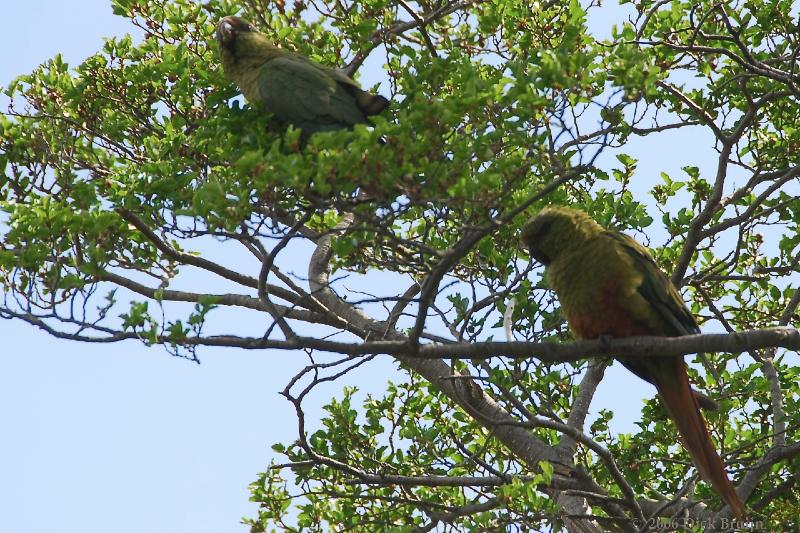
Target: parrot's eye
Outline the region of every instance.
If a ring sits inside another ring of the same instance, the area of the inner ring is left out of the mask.
[[[543,238],[550,231],[553,221],[551,220],[546,220],[540,227],[536,233],[536,240]]]
[[[552,221],[547,220],[540,222],[539,226],[534,226],[528,234],[526,239],[531,245],[535,245],[537,243],[547,235],[552,225]]]
[[[550,263],[550,259],[547,254],[543,252],[541,244],[551,230],[551,227],[554,221],[552,219],[544,218],[538,220],[524,230],[520,240],[523,247],[526,248],[530,256],[545,266]]]

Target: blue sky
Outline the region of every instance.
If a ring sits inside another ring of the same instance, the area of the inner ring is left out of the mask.
[[[100,346],[59,341],[24,323],[0,320],[0,335],[6,348],[0,354],[0,531],[12,533],[142,533],[197,533],[247,530],[239,518],[255,514],[247,488],[271,458],[270,444],[279,441],[290,442],[297,433],[293,409],[278,393],[305,360],[297,354],[225,350],[203,350],[201,366],[171,357],[160,348],[148,348],[136,342]],[[8,23],[0,36],[0,44],[6,52],[0,64],[0,86],[60,52],[72,66],[102,47],[102,37],[136,30],[126,20],[112,15],[108,0],[82,0],[78,2],[32,0],[22,3],[4,3],[3,16]],[[387,376],[391,362],[384,359],[352,378],[359,382],[376,383],[376,375]],[[326,392],[340,391],[343,384],[336,384]],[[319,411],[312,406],[312,420],[318,419]]]
[[[269,461],[271,443],[293,441],[296,429],[292,407],[277,394],[305,361],[299,354],[204,349],[200,366],[170,357],[160,348],[147,348],[136,342],[100,346],[59,341],[23,323],[0,320],[0,335],[6,347],[0,354],[0,531],[18,533],[139,532],[160,533],[246,531],[238,519],[252,514],[256,507],[248,501],[247,486]],[[25,3],[7,2],[3,12],[6,23],[0,35],[0,49],[8,51],[0,64],[0,86],[60,52],[72,66],[102,47],[102,37],[136,30],[125,20],[112,15],[108,0],[82,0],[78,2],[31,0]],[[653,395],[653,389],[615,365],[602,385],[593,407],[616,410],[618,429],[630,430],[637,419],[641,397]],[[347,383],[378,391],[394,367],[386,357],[349,376]],[[684,135],[671,149],[686,156],[693,140]],[[309,419],[317,420],[319,411],[312,406]],[[330,393],[340,390],[344,382],[325,389]]]

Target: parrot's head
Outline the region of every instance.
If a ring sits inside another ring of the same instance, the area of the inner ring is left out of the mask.
[[[216,38],[220,48],[229,49],[234,49],[239,36],[245,33],[256,33],[255,29],[248,21],[236,16],[228,16],[221,19],[216,28]]]
[[[266,36],[259,32],[247,21],[237,16],[228,16],[220,20],[216,29],[216,39],[219,46],[223,68],[228,75],[236,77],[244,71],[256,68],[262,65],[264,61],[273,57],[279,48],[273,45]]]
[[[553,206],[544,208],[523,227],[520,237],[521,246],[535,259],[544,265],[548,265],[564,251],[579,247],[590,236],[604,229],[585,213],[571,208]]]

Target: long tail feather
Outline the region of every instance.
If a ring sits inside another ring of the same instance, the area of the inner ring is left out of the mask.
[[[658,360],[658,371],[652,372],[653,380],[658,392],[677,428],[684,446],[704,480],[710,483],[716,491],[731,508],[736,519],[744,519],[745,509],[726,473],[723,462],[715,449],[704,420],[700,412],[700,405],[690,386],[685,363],[681,357],[673,360],[664,359]]]

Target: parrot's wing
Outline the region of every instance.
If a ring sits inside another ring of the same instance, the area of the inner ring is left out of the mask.
[[[269,61],[263,66],[259,79],[259,88],[265,104],[277,116],[293,123],[312,123],[316,122],[339,123],[343,125],[351,125],[365,121],[363,113],[359,110],[353,97],[329,72],[302,58],[291,56],[282,56]]]
[[[645,247],[628,235],[608,230],[607,234],[620,244],[623,251],[631,257],[634,265],[642,276],[642,282],[638,289],[639,293],[651,304],[658,314],[662,318],[674,328],[674,335],[689,335],[701,332],[693,316],[686,306],[680,294],[671,282],[661,270]]]

